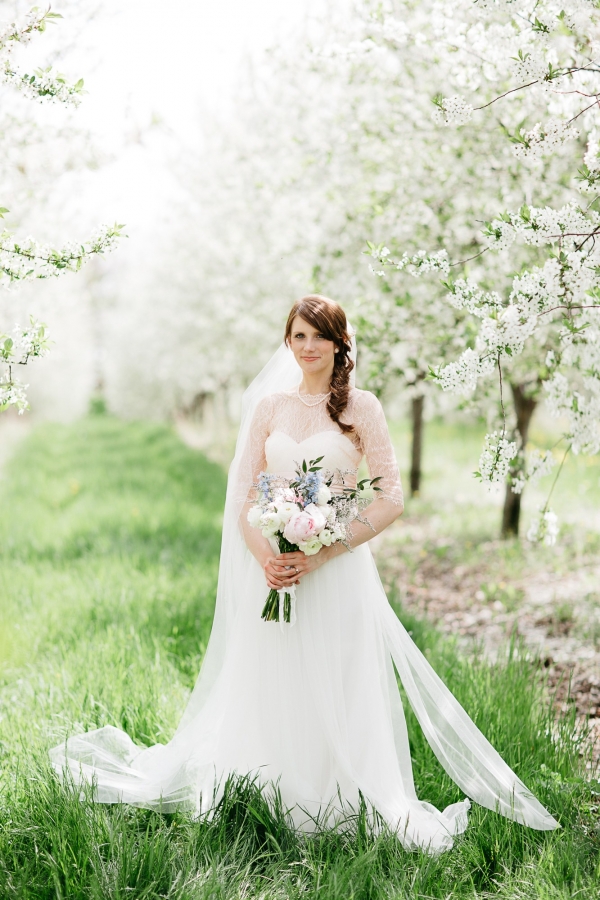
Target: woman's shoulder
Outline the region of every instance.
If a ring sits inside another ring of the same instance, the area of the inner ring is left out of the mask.
[[[348,406],[358,413],[372,413],[382,408],[378,398],[371,391],[359,389],[353,386],[349,392],[348,401]]]
[[[280,391],[276,392],[270,393],[262,397],[256,404],[256,413],[266,413],[271,412],[278,406],[292,398],[294,396],[294,392],[284,391]]]
[[[343,420],[353,425],[359,438],[362,439],[368,432],[375,421],[380,421],[384,413],[379,399],[371,392],[367,390],[363,390],[353,387],[350,391],[348,397],[348,403],[343,415]]]

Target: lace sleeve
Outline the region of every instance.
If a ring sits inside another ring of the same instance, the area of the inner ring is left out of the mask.
[[[353,423],[359,436],[361,447],[366,459],[370,478],[380,476],[382,480],[377,483],[382,493],[377,492],[376,497],[389,500],[398,505],[403,506],[403,491],[399,471],[384,412],[380,402],[371,392],[361,391],[354,410]]]
[[[254,492],[252,486],[257,480],[259,473],[266,469],[265,442],[270,433],[273,405],[272,396],[267,396],[258,403],[249,430],[247,441],[240,459],[238,470],[235,476],[234,497],[236,502],[242,506],[247,500],[254,500]]]

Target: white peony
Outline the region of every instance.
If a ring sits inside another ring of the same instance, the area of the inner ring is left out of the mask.
[[[322,544],[320,538],[314,537],[307,541],[299,543],[299,548],[306,556],[314,555],[320,551]]]
[[[322,507],[328,504],[332,497],[330,489],[327,485],[323,484],[320,488],[317,495],[317,506]]]
[[[336,513],[335,508],[331,505],[324,505],[318,507],[321,512],[328,523],[334,521]]]
[[[330,530],[326,528],[320,532],[319,537],[320,542],[325,546],[330,546],[333,541],[333,536]]]
[[[273,537],[278,534],[282,523],[279,515],[276,511],[262,514],[260,521],[262,525],[262,535],[268,538]]]
[[[247,515],[247,519],[249,523],[252,527],[258,527],[260,523],[261,518],[263,514],[261,507],[255,506],[250,508]]]
[[[283,501],[276,502],[276,509],[282,523],[287,524],[294,513],[298,511],[298,506],[295,502]]]

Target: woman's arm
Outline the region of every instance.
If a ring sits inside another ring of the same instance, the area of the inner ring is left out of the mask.
[[[258,403],[249,431],[248,439],[241,458],[235,481],[234,498],[239,509],[238,524],[245,544],[264,570],[266,580],[269,587],[277,589],[289,585],[298,579],[293,572],[290,579],[291,564],[277,559],[268,540],[264,537],[259,529],[251,526],[247,519],[248,510],[254,503],[255,490],[253,486],[256,482],[261,471],[266,470],[265,443],[270,433],[273,411],[273,396],[267,396]]]

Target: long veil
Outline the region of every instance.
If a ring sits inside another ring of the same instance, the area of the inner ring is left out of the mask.
[[[242,538],[238,522],[239,508],[237,493],[238,477],[241,463],[250,434],[250,429],[256,408],[262,399],[278,391],[293,389],[300,381],[302,373],[290,349],[283,342],[243,394],[240,424],[234,457],[229,469],[223,521],[222,540],[215,613],[210,637],[198,679],[178,727],[178,733],[187,727],[202,708],[207,697],[220,672],[225,655],[228,634],[235,618],[240,595],[239,584],[239,574],[243,569],[244,556],[248,551]]]

